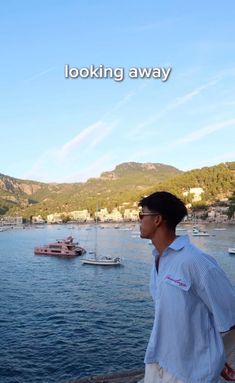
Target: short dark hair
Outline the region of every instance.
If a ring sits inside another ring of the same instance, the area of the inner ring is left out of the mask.
[[[151,211],[160,213],[165,220],[169,228],[174,230],[176,226],[187,214],[187,210],[185,204],[179,198],[172,194],[168,192],[164,191],[160,191],[152,194],[146,197],[143,197],[139,202],[139,206],[143,207],[145,206]]]

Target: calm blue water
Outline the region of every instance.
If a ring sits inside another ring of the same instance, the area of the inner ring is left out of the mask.
[[[151,267],[151,254],[152,246],[146,241],[137,237],[138,227],[127,231],[108,226],[102,230],[98,228],[98,245],[100,253],[124,257],[124,266],[115,268],[98,267],[81,264],[82,256],[71,259],[34,256],[33,246],[42,245],[72,234],[87,250],[94,250],[95,230],[77,227],[70,229],[66,226],[49,226],[43,229],[16,229],[0,233],[0,330],[1,334],[0,363],[0,383],[64,383],[84,376],[143,367],[144,354],[153,321],[153,309],[148,290],[149,275]],[[227,226],[225,231],[213,231],[213,226],[207,227],[208,231],[217,235],[212,237],[200,238],[192,238],[194,242],[215,257],[235,284],[235,256],[228,256],[227,247],[235,245],[235,227]]]

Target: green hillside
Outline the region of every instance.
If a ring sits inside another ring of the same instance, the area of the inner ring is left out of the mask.
[[[113,171],[102,173],[100,177],[90,179],[84,183],[51,184],[22,180],[17,179],[0,174],[0,214],[21,215],[27,219],[31,216],[41,214],[45,219],[48,214],[56,212],[61,213],[67,213],[74,210],[88,209],[90,212],[94,213],[98,204],[100,208],[107,207],[110,211],[115,207],[122,205],[126,207],[130,207],[143,196],[158,190],[167,190],[177,195],[187,203],[192,201],[193,195],[182,196],[184,192],[189,192],[190,188],[201,187],[203,190],[201,205],[208,205],[227,198],[232,198],[235,188],[234,178],[235,170],[235,162],[223,163],[215,166],[183,172],[169,165],[148,163],[146,164],[131,162],[118,165]]]
[[[209,167],[205,167],[201,169],[195,169],[175,176],[169,179],[159,183],[146,190],[147,194],[159,190],[166,190],[175,194],[182,198],[182,193],[187,191],[191,188],[199,187],[203,188],[204,192],[201,197],[202,197],[201,205],[208,205],[231,197],[235,189],[235,162],[229,162],[225,163],[222,163],[216,166]],[[192,195],[189,194],[188,196],[183,198],[185,202],[192,202]]]
[[[45,217],[48,213],[58,212],[66,212],[88,208],[92,212],[96,211],[97,201],[100,207],[106,207],[111,210],[114,207],[126,202],[132,203],[150,186],[182,172],[172,166],[161,164],[154,164],[150,163],[144,164],[131,162],[118,165],[113,171],[102,173],[100,177],[90,179],[84,183],[54,184],[38,183],[31,181],[24,181],[8,177],[8,184],[5,183],[5,200],[0,199],[0,207],[5,208],[5,213],[15,215],[19,214],[29,218],[31,215],[40,214]],[[14,204],[10,203],[12,197],[16,197],[17,193],[17,197]],[[11,187],[7,192],[7,187],[11,181]],[[2,180],[0,174],[0,181]],[[0,184],[0,190],[2,189]]]

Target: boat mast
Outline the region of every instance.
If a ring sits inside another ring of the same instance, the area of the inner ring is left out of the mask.
[[[98,203],[96,207],[95,220],[95,258],[97,257],[98,245],[97,230],[98,232],[98,214],[97,216],[98,210]]]

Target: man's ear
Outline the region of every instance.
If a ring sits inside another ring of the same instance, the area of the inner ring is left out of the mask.
[[[163,220],[163,219],[162,215],[158,214],[157,214],[154,220],[156,226],[158,227],[162,224]]]

